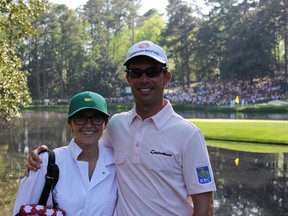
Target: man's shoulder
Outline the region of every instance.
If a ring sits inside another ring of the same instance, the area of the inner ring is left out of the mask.
[[[178,125],[178,127],[181,127],[186,128],[190,130],[192,129],[195,130],[200,130],[193,122],[188,120],[189,119],[186,119],[180,115],[176,113],[172,116],[174,117],[173,119],[174,123]]]

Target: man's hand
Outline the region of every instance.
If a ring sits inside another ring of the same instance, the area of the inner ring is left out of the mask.
[[[25,172],[25,176],[29,177],[29,172],[30,170],[37,171],[39,169],[42,162],[41,158],[39,157],[39,153],[44,150],[46,150],[49,148],[45,145],[41,145],[41,146],[36,149],[35,149],[28,155],[26,168]]]

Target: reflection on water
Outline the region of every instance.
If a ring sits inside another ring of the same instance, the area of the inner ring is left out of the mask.
[[[276,216],[288,215],[288,184],[287,177],[288,153],[256,153],[240,152],[214,147],[209,147],[209,152],[218,189],[215,195],[215,215],[220,216],[243,215],[252,216],[256,215],[271,216],[278,215]],[[0,122],[0,176],[1,180],[0,189],[0,215],[11,215],[14,201],[18,187],[19,180],[24,174],[24,169],[26,162],[27,153],[41,144],[45,144],[51,148],[65,145],[70,141],[71,135],[68,127],[65,113],[47,112],[38,112],[36,113],[24,113],[22,118],[8,123],[4,122]],[[240,159],[237,167],[234,161],[237,156]]]
[[[217,148],[209,148],[210,155],[218,190],[215,194],[215,211],[216,215],[226,216],[235,215],[247,215],[251,216],[255,215],[280,215],[288,215],[288,195],[287,174],[288,153],[283,153],[271,154],[238,152]],[[239,164],[237,167],[234,161],[237,156],[239,159]]]

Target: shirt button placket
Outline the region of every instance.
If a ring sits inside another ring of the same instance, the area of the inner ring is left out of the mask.
[[[133,148],[132,163],[135,164],[139,164],[140,162],[140,154],[141,142],[143,135],[143,121],[142,123],[136,132],[135,137],[133,144]]]

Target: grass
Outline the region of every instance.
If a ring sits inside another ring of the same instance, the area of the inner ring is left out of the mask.
[[[288,145],[270,145],[258,143],[241,142],[237,142],[213,140],[206,140],[208,146],[216,147],[225,149],[238,151],[240,152],[242,151],[246,152],[261,153],[288,153]]]
[[[187,119],[191,122],[198,126],[202,130],[204,135],[206,139],[219,140],[227,141],[248,142],[256,143],[277,144],[284,144],[288,146],[288,121],[268,120],[257,120],[223,119]]]

